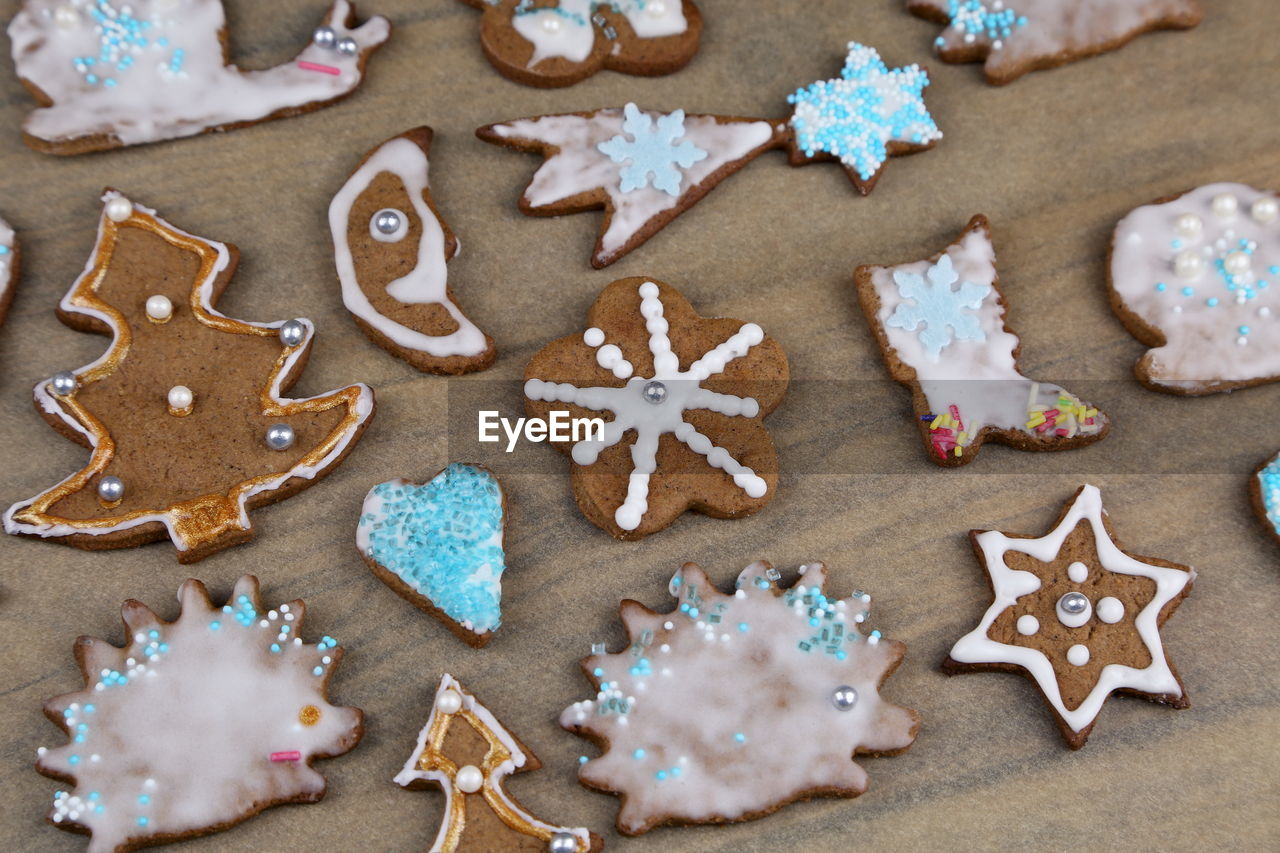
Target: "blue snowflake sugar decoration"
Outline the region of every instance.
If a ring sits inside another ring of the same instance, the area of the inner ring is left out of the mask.
[[[790,123],[795,132],[797,145],[810,158],[822,151],[837,158],[864,181],[872,180],[888,156],[887,144],[892,141],[923,145],[940,138],[942,134],[924,105],[923,90],[929,83],[928,74],[917,65],[889,70],[874,48],[851,42],[841,79],[815,82],[787,97],[794,109]]]
[[[626,164],[620,171],[621,191],[626,193],[649,186],[651,176],[653,187],[674,197],[679,195],[683,174],[676,166],[686,169],[707,157],[708,153],[688,140],[675,144],[685,134],[684,125],[685,113],[681,110],[657,117],[656,126],[649,115],[639,110],[633,102],[625,106],[624,133],[599,144],[597,148],[615,163]]]
[[[951,286],[959,279],[950,256],[945,254],[926,271],[928,282],[919,274],[900,271],[892,274],[900,296],[913,301],[900,303],[885,324],[891,327],[913,332],[923,323],[925,327],[919,334],[919,339],[931,358],[937,359],[943,348],[956,339],[982,341],[986,337],[976,315],[965,311],[978,309],[992,290],[991,285],[981,285],[966,281],[955,291]]]

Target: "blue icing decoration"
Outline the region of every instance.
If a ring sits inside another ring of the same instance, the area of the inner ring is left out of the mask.
[[[624,133],[597,145],[598,150],[610,157],[613,162],[626,165],[620,170],[621,191],[625,193],[648,187],[651,176],[653,187],[675,197],[679,195],[683,176],[677,166],[686,169],[707,157],[708,153],[688,140],[675,144],[685,134],[683,109],[658,117],[655,126],[651,117],[638,109],[634,103],[628,103],[624,109],[625,120],[623,126]]]
[[[357,535],[362,551],[382,567],[396,575],[454,621],[477,633],[491,632],[500,625],[501,576],[504,570],[502,493],[496,477],[479,467],[454,463],[423,486],[396,480],[376,485],[366,500]]]
[[[1280,537],[1280,455],[1278,455],[1258,473],[1259,489],[1267,519],[1270,523],[1275,534]]]
[[[795,109],[790,122],[795,132],[796,146],[812,159],[820,151],[839,159],[844,166],[855,171],[863,181],[869,181],[878,173],[888,156],[888,142],[896,142],[923,145],[942,137],[941,133],[924,104],[922,91],[929,83],[928,74],[916,65],[889,70],[874,48],[851,42],[841,79],[815,82],[787,97]]]
[[[981,341],[986,338],[976,316],[963,309],[978,309],[992,290],[991,285],[981,285],[966,281],[955,291],[951,286],[959,279],[950,256],[945,254],[925,272],[929,283],[919,274],[899,271],[892,274],[901,297],[915,301],[900,303],[884,324],[888,326],[914,332],[922,323],[926,327],[919,332],[919,339],[931,358],[938,358],[940,351],[955,339]]]
[[[985,36],[994,42],[1009,38],[1015,28],[1027,25],[1027,19],[1006,6],[994,10],[981,0],[950,0],[948,12],[952,26],[966,34],[977,36]]]

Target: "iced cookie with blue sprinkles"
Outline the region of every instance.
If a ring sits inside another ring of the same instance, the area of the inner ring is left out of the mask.
[[[934,40],[934,50],[947,63],[983,62],[987,82],[1004,86],[1031,71],[1051,68],[1120,48],[1138,35],[1159,29],[1190,29],[1198,24],[1203,16],[1197,0],[907,0],[906,7],[911,14],[946,27]]]
[[[897,755],[912,746],[921,720],[916,712],[883,698],[881,688],[905,656],[906,646],[867,628],[871,596],[858,590],[844,599],[827,595],[827,569],[819,562],[799,566],[799,578],[788,589],[779,586],[782,574],[761,560],[741,571],[732,594],[721,593],[697,564],[687,563],[670,580],[669,591],[679,605],[669,613],[657,613],[634,601],[624,599],[619,610],[629,639],[626,648],[610,655],[600,643],[581,664],[597,695],[573,704],[560,715],[560,726],[599,745],[604,754],[581,763],[578,780],[586,787],[622,797],[616,823],[620,833],[635,836],[662,825],[721,824],[762,818],[796,801],[829,796],[856,798],[868,789],[868,776],[855,757]]]
[[[1274,539],[1280,543],[1280,453],[1258,467],[1251,479],[1250,489],[1253,506],[1258,516]]]
[[[4,220],[0,218],[0,324],[3,324],[8,309],[12,302],[20,268],[20,252],[13,228]]]
[[[376,577],[418,608],[439,618],[459,638],[476,648],[484,646],[501,623],[501,578],[505,568],[503,541],[506,517],[505,493],[494,473],[479,465],[453,463],[423,485],[397,479],[376,485],[366,496],[357,529],[357,549]]]

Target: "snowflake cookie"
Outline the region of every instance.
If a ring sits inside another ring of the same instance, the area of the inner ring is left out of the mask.
[[[430,193],[428,151],[434,135],[430,127],[418,127],[390,139],[369,153],[330,203],[329,222],[344,305],[367,336],[384,349],[424,372],[453,375],[486,369],[497,358],[492,339],[467,318],[458,305],[448,279],[447,262],[457,255],[461,245],[437,210]]]
[[[49,820],[60,828],[91,835],[88,853],[118,853],[221,831],[278,804],[316,802],[325,795],[326,780],[310,766],[317,759],[342,755],[357,745],[363,732],[361,710],[328,703],[327,685],[343,650],[327,635],[317,644],[302,643],[303,603],[297,600],[268,610],[261,605],[257,578],[246,576],[238,580],[226,606],[214,607],[202,583],[190,579],[179,588],[180,617],[165,623],[142,603],[129,599],[121,609],[129,642],[123,649],[85,636],[76,641],[75,655],[87,689],[46,701],[45,714],[72,738],[67,745],[39,750],[38,772],[73,785],[73,790],[56,793]]]
[[[1273,537],[1280,543],[1280,453],[1258,467],[1251,479],[1250,491],[1253,505],[1257,514]]]
[[[505,789],[505,779],[514,773],[538,770],[541,765],[531,751],[505,729],[495,716],[454,678],[445,673],[437,689],[431,712],[413,751],[394,781],[409,790],[438,785],[445,795],[445,811],[431,850],[435,853],[454,853],[458,851],[526,851],[530,853],[596,853],[604,848],[601,838],[585,829],[548,824],[526,811]]]
[[[1059,450],[1083,446],[1103,438],[1111,426],[1107,416],[1058,385],[1035,381],[1020,374],[1017,363],[1021,341],[1005,324],[1005,305],[999,288],[989,222],[976,215],[956,241],[933,258],[892,267],[858,266],[854,276],[860,305],[876,336],[892,378],[912,389],[915,418],[931,460],[941,465],[956,466],[972,461],[986,439],[1024,450]]]
[[[604,68],[639,76],[658,76],[674,73],[689,63],[698,50],[704,20],[693,0],[512,0],[461,0],[468,5],[484,11],[481,23],[481,43],[485,56],[500,73],[515,81],[537,87],[560,87],[572,85]]]
[[[1007,84],[1030,71],[1051,68],[1119,48],[1137,36],[1157,29],[1188,29],[1200,23],[1202,13],[1197,0],[905,0],[908,12],[947,27],[934,41],[934,49],[942,60],[954,63],[983,62],[987,82],[997,85]]]
[[[12,302],[20,268],[20,253],[13,228],[5,221],[0,218],[0,324],[3,324],[7,312]]]
[[[561,726],[598,744],[606,752],[581,766],[578,779],[589,788],[622,796],[616,827],[625,835],[638,835],[660,825],[735,822],[765,816],[792,802],[818,796],[857,797],[868,788],[868,775],[853,759],[858,755],[894,755],[912,746],[920,722],[916,712],[883,699],[879,690],[906,653],[903,643],[882,639],[880,631],[863,632],[871,597],[860,591],[843,600],[825,595],[826,569],[820,562],[801,566],[797,584],[785,590],[776,585],[781,575],[766,562],[755,562],[740,573],[733,594],[720,593],[697,564],[686,564],[669,582],[679,608],[665,615],[625,599],[619,610],[630,641],[623,653],[591,655],[581,665],[597,691],[596,698],[575,703],[561,714]]]
[[[969,671],[1019,672],[1036,683],[1071,749],[1083,747],[1108,696],[1114,691],[1138,696],[1182,710],[1190,705],[1182,684],[1164,650],[1159,629],[1193,587],[1194,569],[1155,558],[1138,557],[1123,549],[1116,540],[1097,488],[1087,484],[1078,491],[1050,532],[1039,538],[984,531],[970,532],[975,554],[986,570],[994,599],[977,628],[956,642],[942,668],[950,674]]]
[[[1151,349],[1135,364],[1135,375],[1148,388],[1175,394],[1202,395],[1280,380],[1280,196],[1237,183],[1216,183],[1137,208],[1119,222],[1112,239],[1108,271],[1112,307],[1132,335]]]
[[[357,548],[374,575],[415,606],[441,619],[456,635],[474,647],[484,646],[500,624],[501,577],[505,568],[503,544],[506,517],[505,496],[496,476],[483,466],[454,463],[421,486],[398,478],[375,486],[366,496],[357,529]]]
[[[309,320],[297,319],[267,323],[244,322],[219,313],[215,305],[234,274],[238,259],[237,247],[185,233],[117,192],[106,192],[93,255],[58,307],[59,318],[70,328],[112,336],[110,349],[94,362],[41,381],[33,390],[38,411],[58,432],[92,450],[86,466],[32,498],[14,504],[3,514],[4,531],[92,550],[134,546],[169,537],[181,562],[190,563],[253,537],[249,510],[289,497],[321,480],[356,446],[375,410],[373,390],[361,383],[307,398],[284,397],[306,366],[315,331]]]
[[[77,154],[226,130],[320,109],[349,95],[362,83],[366,61],[391,34],[388,20],[377,16],[356,27],[355,9],[348,0],[335,0],[309,45],[293,60],[268,70],[245,71],[231,63],[223,0],[27,0],[8,27],[16,73],[40,106],[23,123],[25,140],[34,149],[53,154]]]
[[[527,215],[553,216],[603,208],[604,218],[591,263],[601,269],[638,247],[723,181],[769,149],[787,149],[792,166],[826,161],[840,163],[860,194],[870,193],[890,157],[930,149],[942,136],[922,100],[929,76],[917,66],[889,69],[873,48],[850,42],[841,79],[816,82],[788,96],[793,113],[784,121],[644,110],[631,103],[625,107],[521,119],[479,128],[476,135],[487,142],[545,157],[519,202]]]
[[[777,456],[763,420],[783,399],[789,379],[787,360],[779,345],[753,323],[700,317],[680,292],[663,283],[640,277],[619,280],[606,287],[589,311],[587,332],[553,341],[534,356],[525,370],[526,411],[531,418],[550,419],[553,411],[568,411],[570,418],[596,419],[597,427],[571,442],[554,442],[572,458],[571,485],[579,508],[590,521],[620,539],[637,539],[666,527],[689,508],[719,518],[739,518],[761,509],[772,497],[778,483]]]

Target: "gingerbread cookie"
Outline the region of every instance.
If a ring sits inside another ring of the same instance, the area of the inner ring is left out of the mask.
[[[437,689],[431,712],[413,752],[394,781],[409,790],[438,785],[445,795],[444,817],[431,850],[435,853],[453,853],[466,850],[541,853],[594,853],[603,849],[602,839],[585,829],[548,824],[527,812],[505,789],[504,782],[510,774],[539,769],[541,765],[532,752],[507,731],[497,718],[454,678],[445,673]]]
[[[561,714],[561,726],[598,744],[605,754],[580,766],[579,779],[587,787],[623,797],[616,824],[621,834],[638,835],[660,825],[739,822],[765,816],[793,802],[819,796],[857,797],[868,789],[867,773],[853,760],[856,755],[895,755],[911,747],[920,724],[917,712],[884,700],[879,690],[906,654],[903,643],[882,639],[880,631],[863,632],[871,596],[858,592],[843,600],[825,595],[826,569],[820,562],[801,566],[798,582],[785,591],[776,584],[781,575],[762,560],[741,571],[733,595],[719,592],[698,565],[689,562],[671,579],[670,593],[679,600],[678,610],[657,614],[635,601],[623,600],[619,611],[629,637],[629,648],[616,654],[595,653],[581,664],[598,693],[595,699],[575,703]]]
[[[388,140],[367,155],[330,205],[329,220],[344,303],[366,335],[383,348],[422,371],[453,375],[486,369],[496,357],[493,341],[463,314],[449,285],[446,263],[459,252],[460,244],[441,217],[431,198],[428,181],[428,150],[434,134],[429,127],[420,127]]]
[[[76,640],[75,655],[86,689],[46,701],[44,713],[72,739],[65,745],[39,751],[38,772],[74,786],[56,794],[48,820],[60,828],[93,836],[87,850],[119,853],[222,831],[280,803],[315,803],[325,795],[326,779],[311,767],[314,760],[342,755],[356,746],[363,733],[361,710],[328,703],[327,686],[343,650],[327,635],[317,644],[302,643],[303,602],[297,600],[266,611],[260,602],[257,578],[240,577],[225,607],[214,607],[202,583],[188,579],[177,592],[182,609],[177,621],[165,622],[139,601],[127,600],[121,609],[128,641],[123,648],[87,636]]]
[[[484,13],[481,24],[481,44],[486,57],[500,73],[514,81],[537,87],[560,87],[572,85],[604,68],[640,76],[658,76],[674,73],[689,63],[698,50],[703,23],[698,7],[690,0],[461,0]]]
[[[36,409],[56,430],[93,451],[87,466],[36,496],[11,506],[4,514],[5,531],[89,549],[132,547],[169,536],[181,562],[192,562],[253,537],[249,510],[290,496],[320,480],[353,449],[375,411],[373,391],[362,383],[309,398],[284,398],[306,364],[315,329],[307,319],[257,324],[226,317],[214,307],[235,271],[238,249],[183,232],[114,191],[106,191],[94,254],[58,307],[59,319],[74,329],[112,336],[111,349],[90,365],[58,373],[34,388]]]
[[[590,310],[586,333],[554,340],[533,357],[525,371],[526,414],[549,420],[553,411],[569,411],[569,418],[609,418],[600,429],[575,442],[553,441],[572,458],[571,484],[578,507],[590,521],[620,539],[637,539],[668,526],[689,508],[719,518],[737,518],[760,510],[773,496],[778,480],[776,452],[762,420],[781,403],[790,377],[786,357],[778,344],[753,323],[700,317],[683,295],[669,285],[640,277],[618,280],[604,289]]]
[[[221,0],[26,0],[8,27],[16,73],[39,106],[23,123],[26,144],[44,153],[72,155],[232,129],[318,109],[349,96],[363,80],[367,60],[390,35],[389,21],[378,16],[357,27],[354,8],[347,0],[335,0],[311,42],[294,60],[268,70],[246,71],[231,63],[228,32]]]
[[[1273,537],[1280,543],[1280,453],[1258,467],[1251,479],[1250,492],[1254,509]]]
[[[14,231],[5,220],[0,219],[0,324],[2,324],[13,299],[20,268],[20,254]]]
[[[942,668],[949,674],[970,671],[1020,672],[1036,683],[1071,749],[1083,747],[1109,694],[1116,691],[1183,709],[1190,706],[1185,690],[1163,647],[1159,629],[1190,591],[1196,572],[1185,566],[1155,558],[1139,557],[1123,549],[1116,540],[1097,488],[1086,484],[1076,494],[1051,531],[1039,538],[976,530],[970,533],[974,551],[987,573],[994,600],[977,627],[954,645]]]
[[[998,280],[988,220],[976,215],[958,239],[932,259],[891,267],[859,266],[854,275],[860,307],[876,335],[892,378],[912,389],[915,418],[930,459],[943,466],[957,466],[972,461],[986,439],[1024,450],[1059,450],[1083,446],[1103,438],[1111,426],[1107,416],[1058,385],[1031,380],[1019,373],[1017,361],[1022,342],[1005,324],[1006,309]]]
[[[841,79],[817,82],[787,97],[793,108],[790,119],[772,120],[643,110],[635,106],[538,117],[485,126],[476,131],[483,141],[541,155],[545,158],[519,202],[526,215],[556,216],[603,208],[605,213],[591,264],[601,269],[638,247],[718,185],[768,149],[787,148],[792,166],[818,162],[839,162],[861,194],[870,193],[890,157],[927,150],[942,136],[922,101],[928,75],[916,65],[889,70],[874,49],[851,42]]]
[[[1209,185],[1135,209],[1118,223],[1111,244],[1108,273],[1112,307],[1130,333],[1151,349],[1134,365],[1137,378],[1150,389],[1185,395],[1202,395],[1280,380],[1280,196],[1235,182]]]
[[[441,619],[453,633],[474,647],[484,646],[500,624],[501,577],[506,566],[503,545],[506,518],[505,495],[495,475],[482,466],[454,463],[421,486],[398,478],[375,486],[365,498],[356,534],[357,548],[374,575],[415,606]]]
[[[1196,0],[996,0],[907,0],[907,10],[918,17],[947,26],[934,42],[934,49],[943,61],[954,63],[984,62],[984,74],[989,84],[1004,85],[1031,71],[1050,68],[1117,49],[1143,33],[1163,29],[1187,29],[1197,25],[1203,15]]]

